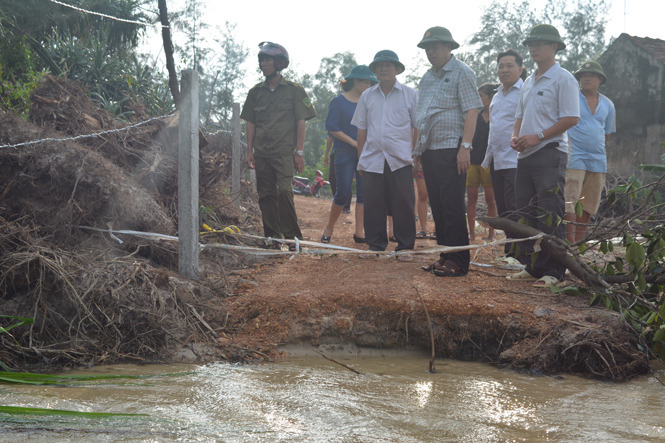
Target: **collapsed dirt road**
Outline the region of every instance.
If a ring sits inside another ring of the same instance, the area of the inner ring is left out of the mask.
[[[312,345],[346,343],[379,348],[404,346],[430,351],[429,327],[419,295],[423,299],[431,317],[437,356],[488,361],[542,373],[579,372],[616,380],[649,371],[649,363],[619,316],[600,307],[588,308],[588,296],[556,294],[521,283],[508,282],[504,277],[510,271],[473,265],[468,276],[457,278],[436,277],[419,269],[438,257],[416,255],[413,261],[366,259],[341,254],[299,255],[293,258],[261,259],[219,249],[206,249],[201,253],[199,280],[182,279],[177,273],[178,244],[118,234],[122,239],[105,232],[109,228],[168,234],[177,233],[177,117],[126,126],[95,106],[77,83],[49,76],[32,94],[29,122],[0,111],[0,143],[28,143],[17,149],[0,149],[0,314],[35,320],[0,336],[0,363],[11,368],[47,368],[127,361],[160,361],[181,356],[182,349],[192,348],[190,356],[243,360],[278,356],[280,344],[307,343]],[[201,242],[262,246],[262,240],[223,234],[225,228],[236,226],[249,235],[261,232],[256,194],[246,182],[237,206],[229,198],[231,134],[220,133],[200,139],[200,219],[217,230],[201,235]],[[302,231],[308,240],[318,241],[326,223],[331,201],[296,196]],[[353,248],[353,216],[343,214],[332,236],[332,243]],[[489,264],[501,255],[500,246],[471,252],[474,263]],[[98,129],[123,126],[122,131],[99,135]],[[435,245],[431,240],[417,240],[417,249]],[[9,327],[16,320],[2,317],[0,326]],[[90,134],[82,140],[66,137]]]
[[[620,316],[601,307],[588,307],[588,295],[572,296],[532,287],[530,283],[506,281],[505,277],[511,270],[473,265],[468,276],[455,278],[437,277],[421,270],[421,266],[437,259],[437,255],[414,255],[413,261],[399,261],[394,258],[362,259],[355,256],[331,255],[300,255],[233,272],[239,278],[236,290],[239,295],[228,300],[229,315],[227,325],[219,340],[221,350],[239,348],[254,349],[265,355],[275,355],[279,345],[303,342],[313,345],[345,343],[381,348],[392,347],[411,347],[430,351],[429,329],[419,294],[423,298],[432,321],[437,357],[488,361],[507,365],[513,368],[548,374],[564,372],[584,373],[608,379],[619,380],[648,371],[648,360],[638,350]],[[306,240],[318,241],[327,221],[330,201],[296,196],[296,204],[302,230]],[[353,247],[353,214],[343,214],[332,236],[332,244]],[[495,246],[472,251],[472,263],[488,264],[502,256],[502,247]],[[416,249],[436,246],[433,240],[417,240]]]

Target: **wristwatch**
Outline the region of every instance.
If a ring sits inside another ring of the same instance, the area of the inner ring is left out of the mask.
[[[464,142],[460,144],[462,145],[461,146],[466,149],[470,151],[474,150],[471,144],[472,143]]]
[[[543,138],[545,138],[543,133],[541,132],[540,131],[537,135],[538,137],[541,141],[545,139]]]
[[[296,150],[295,153],[295,155],[302,156],[303,156],[304,151],[302,150]]]

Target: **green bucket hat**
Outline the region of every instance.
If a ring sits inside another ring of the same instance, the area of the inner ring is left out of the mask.
[[[374,83],[378,83],[378,80],[374,74],[367,65],[358,65],[353,67],[350,74],[345,77],[345,80],[354,79],[365,80],[369,80]]]
[[[597,74],[601,76],[601,84],[603,84],[607,81],[607,77],[604,73],[602,66],[597,62],[593,61],[588,61],[583,63],[579,69],[574,73],[575,78],[579,81],[582,73],[589,72]]]
[[[558,50],[562,50],[566,48],[565,44],[561,38],[559,32],[554,26],[545,24],[540,24],[533,27],[530,32],[526,39],[523,41],[523,45],[528,46],[528,43],[538,41],[545,41],[554,43],[558,43]]]
[[[389,62],[393,62],[396,66],[398,71],[397,74],[401,74],[405,69],[404,65],[400,62],[398,56],[394,51],[388,50],[382,50],[377,52],[371,64],[370,62],[369,69],[375,73],[375,67],[378,62],[382,62],[384,61]]]
[[[439,41],[452,44],[452,50],[456,49],[460,46],[452,37],[450,32],[447,28],[436,26],[428,29],[425,33],[421,41],[417,45],[420,49],[425,49],[427,43],[432,42]]]

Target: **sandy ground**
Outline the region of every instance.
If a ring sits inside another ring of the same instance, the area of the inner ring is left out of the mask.
[[[437,357],[447,357],[503,363],[515,368],[544,373],[572,372],[587,373],[606,378],[621,379],[646,370],[644,358],[639,353],[619,316],[603,308],[588,306],[589,295],[572,296],[532,287],[531,283],[507,281],[504,277],[514,271],[472,265],[468,276],[453,278],[439,277],[421,270],[421,266],[436,260],[439,254],[415,255],[413,261],[399,261],[394,258],[364,259],[353,256],[328,254],[324,255],[298,255],[292,259],[282,258],[264,262],[255,268],[235,271],[237,297],[229,301],[229,317],[219,339],[220,351],[242,348],[255,350],[258,357],[279,355],[279,345],[305,343],[313,346],[350,344],[383,348],[415,348],[430,351],[432,347],[427,319],[419,295],[423,300],[430,315]],[[331,201],[296,196],[297,211],[305,240],[318,241],[326,224]],[[356,248],[352,238],[355,206],[350,214],[342,214],[332,237],[332,244]],[[492,246],[471,252],[472,262],[489,264],[502,256],[502,246]],[[436,246],[433,240],[417,240],[416,250]],[[477,228],[477,243],[482,244],[483,228]]]

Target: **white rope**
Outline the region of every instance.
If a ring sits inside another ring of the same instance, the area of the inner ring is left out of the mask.
[[[124,19],[93,11],[83,9],[70,4],[65,3],[55,0],[47,0],[53,3],[73,9],[82,12],[122,22],[137,24],[150,27],[157,27],[170,28],[167,26],[161,25],[132,20]]]
[[[262,239],[269,242],[292,243],[296,245],[295,251],[283,251],[216,243],[204,244],[199,244],[200,249],[211,248],[232,250],[249,254],[267,256],[307,254],[314,255],[328,254],[345,255],[372,254],[389,256],[430,254],[440,252],[446,253],[483,248],[490,246],[541,239],[546,235],[542,233],[531,237],[517,239],[509,238],[479,245],[458,246],[454,247],[440,246],[424,249],[396,251],[373,251],[357,249],[309,241],[281,239],[276,239],[244,234],[226,234],[251,238]],[[129,235],[154,240],[178,241],[178,237],[161,234],[127,230],[116,230],[79,226],[79,228],[107,233],[118,241],[122,243],[120,239],[115,238],[114,234]],[[307,249],[300,252],[300,245],[307,246],[314,246],[318,249]]]
[[[156,120],[160,120],[171,116],[169,115],[165,115],[163,116],[155,117],[138,123],[133,125],[121,128],[108,130],[96,133],[82,135],[64,138],[48,138],[15,144],[10,144],[0,145],[0,149],[7,148],[14,148],[47,142],[54,142],[73,141],[83,139],[96,137],[112,133],[116,133],[130,130],[136,128]]]

